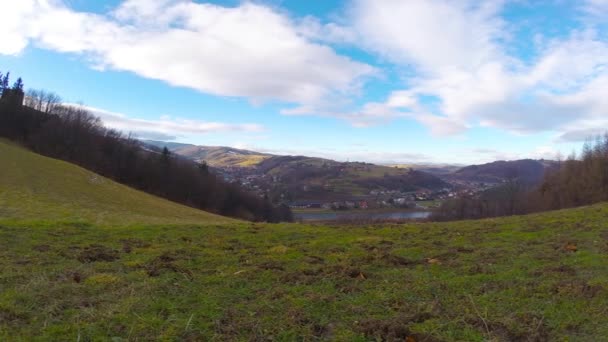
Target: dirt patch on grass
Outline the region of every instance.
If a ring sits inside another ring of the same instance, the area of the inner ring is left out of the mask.
[[[310,285],[325,279],[335,281],[337,289],[343,293],[349,293],[357,291],[358,282],[366,280],[370,277],[370,274],[365,272],[358,267],[346,265],[335,265],[328,267],[323,267],[309,268],[293,272],[285,273],[279,278],[282,283],[289,284],[303,284]]]
[[[118,251],[102,245],[93,244],[84,248],[79,254],[77,258],[80,262],[85,263],[89,263],[101,261],[109,262],[117,260],[120,258]]]
[[[188,279],[192,279],[193,274],[190,270],[184,267],[180,266],[174,263],[181,259],[188,259],[191,257],[185,253],[181,251],[174,251],[170,252],[166,252],[155,258],[149,261],[144,267],[149,277],[155,277],[159,276],[165,272],[172,272],[184,274]]]
[[[47,252],[51,250],[51,246],[47,244],[40,244],[32,247],[32,250],[40,252]]]
[[[0,324],[21,324],[27,321],[29,319],[28,318],[25,314],[16,312],[13,310],[9,308],[4,308],[0,307]]]
[[[123,252],[128,253],[130,253],[133,249],[134,248],[146,248],[151,246],[151,244],[147,242],[140,239],[134,238],[130,238],[126,239],[122,239],[119,241],[123,244],[122,248]]]
[[[434,317],[427,313],[420,313],[422,314],[408,315],[404,315],[388,319],[367,319],[359,322],[356,328],[361,333],[367,338],[377,341],[390,342],[396,341],[415,342],[421,341],[432,342],[440,341],[432,336],[418,334],[414,333],[410,330],[410,326],[414,323],[421,323]]]
[[[553,292],[556,294],[566,296],[575,296],[587,298],[594,298],[600,293],[604,291],[603,287],[599,285],[589,285],[588,283],[578,280],[573,281],[564,281],[557,284],[553,288]]]
[[[273,340],[268,338],[268,333],[262,332],[259,325],[256,321],[256,317],[252,317],[251,315],[240,313],[235,309],[228,308],[223,314],[222,317],[214,322],[214,332],[222,337],[218,340],[233,341],[237,340],[258,341],[264,341]]]
[[[305,257],[305,261],[310,264],[318,265],[319,264],[323,264],[325,263],[325,259],[322,259],[324,258],[317,256],[311,255]]]
[[[407,259],[403,257],[391,254],[385,253],[387,254],[383,254],[380,258],[382,260],[386,263],[395,266],[402,266],[406,267],[413,266],[423,263],[419,260],[413,260]]]
[[[490,334],[490,340],[505,341],[518,341],[541,342],[546,342],[550,341],[549,333],[549,329],[545,322],[544,318],[535,314],[527,313],[522,313],[517,315],[512,323],[506,324],[502,322],[483,320],[477,317],[464,320],[469,324],[484,332],[484,335]]]
[[[557,273],[564,275],[571,276],[575,276],[577,273],[576,269],[570,266],[566,265],[562,265],[555,267],[551,267],[547,269],[548,272]]]
[[[77,283],[81,283],[83,279],[83,276],[78,272],[72,272],[70,277],[73,282]]]
[[[266,261],[268,262],[264,262],[259,265],[258,266],[259,269],[264,270],[284,271],[285,270],[281,263],[274,261]]]

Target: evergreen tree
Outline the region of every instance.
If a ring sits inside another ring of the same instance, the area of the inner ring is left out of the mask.
[[[167,176],[169,171],[171,159],[170,158],[170,154],[171,154],[167,147],[164,147],[161,154],[160,158],[161,166],[162,164],[162,169],[165,175],[166,176]]]
[[[4,88],[2,82],[3,78],[3,74],[4,73],[0,72],[0,95],[3,92]]]
[[[207,161],[201,161],[203,162],[199,164],[199,170],[200,170],[202,174],[207,175],[209,174],[209,168],[207,163],[205,162]]]
[[[5,74],[4,76],[0,82],[2,90],[7,89],[9,88],[10,72],[7,72],[6,76]]]
[[[23,92],[24,85],[22,79],[20,78],[18,78],[16,82],[14,84],[12,89],[14,90]],[[8,80],[7,81],[8,83]]]
[[[162,151],[162,153],[161,157],[164,162],[168,162],[169,160],[170,152],[167,147],[164,147]]]

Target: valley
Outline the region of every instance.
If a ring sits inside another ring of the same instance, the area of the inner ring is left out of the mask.
[[[236,183],[263,197],[268,197],[274,203],[285,204],[296,210],[310,209],[327,211],[326,217],[334,217],[330,211],[349,211],[383,209],[391,211],[395,214],[423,209],[432,211],[442,201],[463,196],[474,196],[499,186],[510,180],[533,186],[541,181],[546,171],[556,167],[556,162],[545,160],[530,160],[500,161],[479,165],[466,166],[443,164],[419,164],[381,165],[361,162],[340,162],[321,158],[301,156],[282,156],[226,147],[213,147],[157,141],[143,141],[148,145],[158,148],[166,147],[175,154],[194,161],[207,164],[228,181]],[[432,207],[428,208],[421,204],[430,201],[437,203]]]

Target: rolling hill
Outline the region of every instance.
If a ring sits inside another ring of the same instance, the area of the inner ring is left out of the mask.
[[[198,162],[204,162],[213,167],[223,168],[228,167],[252,167],[271,157],[273,155],[227,147],[213,146],[202,146],[187,144],[147,140],[143,143],[160,148],[166,147],[172,152],[176,154]]]
[[[136,222],[140,223],[233,222],[233,220],[184,206],[132,189],[69,163],[42,156],[0,139],[0,217],[19,219],[29,218],[77,221],[82,220],[95,223],[121,223]]]
[[[437,177],[427,173],[416,170],[376,165],[368,163],[352,162],[339,162],[320,158],[297,156],[275,156],[260,163],[257,168],[262,174],[267,175],[276,180],[274,184],[282,192],[286,192],[298,199],[314,199],[319,200],[331,198],[335,199],[369,195],[372,190],[395,190],[404,192],[431,189],[438,189],[450,186]]]
[[[490,163],[479,165],[473,165],[465,167],[451,173],[448,177],[454,179],[479,182],[499,183],[510,178],[514,178],[526,184],[534,185],[539,183],[543,178],[546,171],[557,166],[556,162],[547,160],[541,160],[523,159],[525,160],[505,161],[497,161]]]
[[[420,190],[435,190],[450,186],[437,176],[420,170],[395,166],[388,166],[357,162],[341,162],[321,158],[301,156],[280,156],[224,147],[213,147],[154,141],[143,141],[158,148],[166,147],[175,154],[200,162],[205,161],[208,165],[222,170],[237,179],[249,176],[255,186],[274,197],[288,198],[292,200],[312,200],[323,201],[340,200],[369,195],[372,190],[394,190],[406,192]],[[437,173],[443,173],[448,172],[441,170]]]

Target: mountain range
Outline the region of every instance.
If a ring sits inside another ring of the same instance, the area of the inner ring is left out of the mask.
[[[556,165],[553,161],[528,159],[512,161],[498,161],[480,165],[421,164],[379,165],[362,162],[341,162],[322,158],[302,156],[282,156],[228,147],[214,146],[201,146],[179,143],[145,140],[145,144],[159,148],[166,147],[173,153],[200,163],[205,163],[230,179],[237,180],[249,188],[271,196],[276,201],[317,200],[326,201],[368,196],[372,193],[386,191],[395,191],[403,193],[415,191],[425,191],[436,192],[451,188],[476,187],[475,183],[499,184],[511,178],[516,178],[523,183],[531,185],[538,184],[547,170]]]

